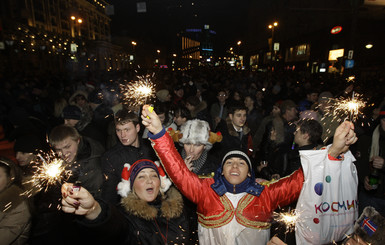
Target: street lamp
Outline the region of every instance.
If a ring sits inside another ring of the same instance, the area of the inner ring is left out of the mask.
[[[79,26],[78,33],[79,38],[81,35],[81,28],[80,24],[84,23],[82,22],[84,21],[80,18],[75,16],[76,15],[72,15],[71,14],[70,19],[73,21],[71,25],[71,36],[74,37],[75,37],[76,29],[76,24],[80,25]]]
[[[270,48],[271,54],[271,58],[273,58],[273,53],[274,37],[274,31],[277,26],[278,26],[278,22],[274,22],[273,24],[270,24],[269,23],[268,28],[272,30],[271,43]]]

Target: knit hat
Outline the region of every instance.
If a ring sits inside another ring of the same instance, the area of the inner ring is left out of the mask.
[[[183,144],[201,144],[205,145],[205,149],[207,150],[211,149],[212,145],[208,140],[209,140],[210,128],[208,122],[202,120],[196,119],[192,120],[188,120],[183,126],[182,124],[181,130],[182,138],[179,139],[179,142]]]
[[[249,171],[252,172],[252,166],[250,158],[248,157],[246,153],[240,150],[232,150],[225,154],[225,157],[224,155],[223,159],[221,164],[223,169],[223,166],[226,161],[227,160],[233,157],[236,157],[245,160],[249,167]]]
[[[31,153],[35,153],[36,150],[40,150],[43,148],[43,144],[38,136],[31,134],[29,135],[23,135],[17,138],[16,137],[16,141],[14,145],[14,151],[16,152]]]
[[[128,163],[124,164],[124,168],[122,172],[122,181],[118,184],[117,189],[119,195],[125,197],[131,192],[134,181],[136,177],[140,171],[146,168],[150,168],[155,170],[159,177],[161,182],[160,189],[163,193],[169,189],[171,185],[171,181],[167,177],[163,169],[160,165],[158,161],[154,162],[150,160],[146,159],[142,159],[135,162],[132,166]]]
[[[156,96],[159,100],[159,101],[163,102],[167,101],[167,97],[168,97],[170,93],[169,92],[167,89],[161,89],[163,90],[159,90],[156,94]]]
[[[71,105],[67,105],[63,110],[62,114],[64,119],[70,119],[81,120],[81,116],[82,114],[80,108],[77,106]]]
[[[379,120],[380,120],[384,118],[385,118],[385,106],[381,107],[381,108],[379,112],[379,118],[378,116]]]
[[[372,207],[369,206],[364,209],[362,214],[356,222],[354,226],[354,233],[360,237],[367,243],[374,245],[381,245],[385,244],[385,218],[380,214]]]

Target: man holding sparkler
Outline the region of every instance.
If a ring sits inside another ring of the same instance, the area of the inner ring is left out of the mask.
[[[303,170],[299,169],[289,176],[266,186],[262,186],[255,182],[254,174],[250,160],[246,154],[240,150],[227,152],[222,161],[222,165],[213,178],[199,179],[197,175],[189,171],[183,160],[176,150],[171,138],[166,132],[156,114],[148,111],[148,106],[144,106],[142,113],[143,124],[153,133],[148,135],[153,140],[153,145],[167,173],[181,192],[192,201],[197,204],[199,240],[201,244],[266,244],[270,236],[270,225],[272,212],[279,206],[284,206],[296,200],[299,196],[304,180]],[[345,121],[336,131],[333,145],[327,151],[330,158],[336,158],[342,153],[347,151],[350,145],[356,142],[353,124]]]
[[[59,125],[52,130],[49,136],[49,141],[58,155],[64,159],[69,165],[72,172],[71,178],[74,181],[79,180],[93,195],[100,196],[100,191],[103,181],[102,171],[101,167],[100,158],[104,150],[100,143],[89,138],[80,136],[77,130],[73,127],[65,125]]]

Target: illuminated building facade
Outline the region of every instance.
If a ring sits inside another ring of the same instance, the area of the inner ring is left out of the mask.
[[[110,25],[111,19],[105,12],[112,8],[105,0],[28,0],[22,1],[4,0],[0,2],[1,19],[0,46],[4,51],[1,59],[6,61],[4,66],[14,71],[27,69],[42,70],[47,70],[60,72],[69,70],[74,71],[111,70],[123,69],[128,63],[127,55],[122,53],[120,47],[111,44]]]

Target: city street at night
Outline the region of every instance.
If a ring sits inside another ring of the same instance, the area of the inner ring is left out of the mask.
[[[148,244],[257,245],[385,244],[385,0],[327,0],[323,1],[181,0],[1,0],[0,8],[0,245],[17,244],[39,245],[50,244]]]

